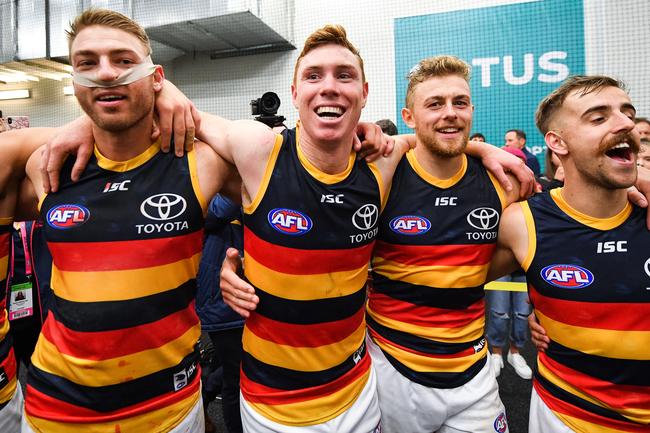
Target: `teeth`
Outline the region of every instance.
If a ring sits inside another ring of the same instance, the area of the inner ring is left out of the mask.
[[[316,112],[320,115],[321,114],[329,114],[342,115],[344,110],[338,107],[329,106],[325,106],[323,107],[319,107]]]
[[[457,128],[444,128],[439,130],[442,132],[445,133],[454,133],[459,131],[459,129]]]
[[[612,148],[613,149],[623,149],[630,148],[629,144],[625,142],[621,143],[620,143]]]

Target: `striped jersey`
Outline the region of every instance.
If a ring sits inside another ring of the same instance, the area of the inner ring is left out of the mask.
[[[17,384],[16,372],[17,368],[16,361],[13,350],[12,338],[9,332],[9,323],[8,314],[6,308],[6,300],[7,278],[9,262],[9,257],[11,237],[11,226],[14,218],[9,217],[7,218],[0,218],[0,289],[4,290],[0,296],[0,410],[11,400],[15,392]]]
[[[260,301],[246,322],[243,334],[243,353],[241,379],[241,391],[248,404],[265,417],[280,424],[300,426],[323,423],[337,416],[351,406],[367,382],[370,372],[370,361],[364,342],[366,324],[364,314],[365,286],[370,256],[377,230],[376,226],[380,209],[380,184],[377,169],[351,154],[346,171],[335,175],[322,173],[306,159],[299,146],[299,129],[294,129],[277,136],[258,194],[244,210],[245,277],[255,288]]]
[[[485,318],[484,286],[490,261],[495,249],[499,220],[505,198],[501,188],[478,160],[463,155],[462,166],[452,178],[441,180],[430,175],[418,162],[414,152],[410,151],[398,164],[386,207],[380,219],[379,233],[372,261],[373,287],[370,291],[367,306],[369,333],[391,363],[402,375],[417,383],[433,388],[453,388],[463,385],[476,375],[486,363],[487,348],[484,332]]]
[[[530,296],[537,316],[551,341],[547,350],[538,355],[534,386],[544,403],[575,432],[650,432],[650,233],[645,227],[646,210],[628,204],[618,215],[607,219],[592,218],[571,208],[562,197],[562,189],[554,189],[549,192],[535,196],[522,205],[529,235],[529,250],[523,266],[527,273]]]
[[[74,183],[70,181],[71,162],[64,167],[60,191],[45,197],[40,207],[47,242],[53,258],[52,278],[53,302],[36,347],[28,377],[25,409],[28,421],[36,432],[67,432],[80,430],[84,432],[167,432],[188,414],[200,397],[200,371],[196,346],[200,333],[200,323],[195,312],[196,276],[201,255],[205,202],[199,190],[193,151],[180,158],[160,152],[157,142],[139,156],[124,162],[109,161],[96,150],[80,180]]]

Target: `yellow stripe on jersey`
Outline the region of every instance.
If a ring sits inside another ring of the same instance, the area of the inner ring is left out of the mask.
[[[426,327],[411,324],[392,319],[388,317],[380,315],[370,308],[370,304],[367,304],[367,313],[378,323],[389,328],[397,330],[417,336],[443,342],[455,343],[470,342],[482,337],[484,333],[484,327],[485,321],[483,317],[466,326],[458,328]]]
[[[250,214],[254,212],[261,201],[265,194],[282,145],[283,143],[283,136],[279,134],[275,136],[275,141],[267,162],[263,176],[255,197],[251,197],[251,203],[243,207],[245,213]]]
[[[79,272],[61,271],[53,263],[52,270],[51,285],[57,296],[75,302],[89,302],[116,301],[136,299],[167,291],[178,287],[189,280],[195,278],[200,263],[201,253],[198,253],[187,259],[183,259],[170,264],[139,269],[112,271]],[[91,286],[94,290],[88,290]]]
[[[245,274],[252,284],[270,294],[288,300],[316,300],[331,298],[336,298],[353,294],[360,290],[364,286],[367,279],[367,270],[365,266],[359,269],[321,274],[300,275],[290,274],[274,271],[257,262],[249,253],[246,257]]]
[[[345,360],[360,347],[365,337],[366,325],[364,320],[359,327],[346,338],[337,342],[316,347],[296,347],[274,343],[261,338],[257,336],[246,327],[242,339],[243,349],[252,355],[258,360],[267,364],[298,371],[313,372],[323,371],[341,364]],[[286,365],[282,364],[283,360],[290,363]]]
[[[5,403],[12,399],[15,393],[17,385],[17,377],[13,377],[4,387],[0,388],[0,404]]]
[[[541,324],[554,341],[568,348],[587,354],[610,358],[630,360],[650,360],[650,350],[639,350],[639,348],[650,348],[650,331],[616,330],[597,328],[589,328],[570,325],[551,319],[536,309],[535,313]]]
[[[166,432],[170,431],[186,418],[197,403],[200,396],[200,391],[187,398],[168,406],[146,413],[142,415],[110,422],[100,423],[85,423],[81,424],[75,423],[54,422],[25,414],[26,421],[35,432],[62,433],[66,433],[80,431],[80,427],[84,433],[131,432],[148,432],[155,431]]]
[[[0,309],[0,315],[2,315],[3,316],[2,325],[0,328],[0,341],[2,341],[2,339],[9,331],[10,326],[8,318],[8,314],[6,309],[2,309],[1,311]]]
[[[196,157],[196,153],[194,149],[187,152],[188,164],[190,175],[191,182],[194,193],[203,211],[204,218],[207,214],[208,202],[205,198],[201,190],[200,185],[197,169]]]
[[[113,161],[101,154],[95,142],[94,152],[95,158],[96,156],[98,166],[106,170],[117,172],[124,172],[135,169],[148,161],[160,151],[161,138],[150,145],[145,151],[131,159],[124,161]]]
[[[389,343],[382,340],[373,340],[386,352],[408,368],[413,371],[426,373],[428,372],[435,373],[439,372],[448,373],[463,372],[487,355],[487,345],[484,345],[481,351],[468,356],[456,357],[435,357],[435,355],[425,356],[413,353],[394,346]]]
[[[550,190],[550,196],[556,204],[562,211],[575,220],[594,229],[603,230],[611,230],[619,226],[624,223],[632,212],[632,206],[628,201],[623,209],[615,216],[608,218],[597,218],[584,214],[573,208],[567,203],[563,196],[563,187]]]
[[[492,174],[490,171],[486,171],[489,177],[498,196],[499,200],[501,204],[501,210],[504,210],[507,206],[508,205],[505,191],[502,186],[499,182]]]
[[[451,177],[447,179],[440,179],[430,174],[427,170],[422,167],[418,161],[414,151],[411,149],[405,154],[413,170],[425,181],[434,186],[445,189],[452,187],[460,181],[466,173],[468,164],[466,154],[461,154],[462,161],[461,166],[457,172]]]
[[[335,392],[319,398],[308,400],[302,402],[282,405],[268,405],[247,401],[247,404],[254,408],[258,412],[265,417],[281,424],[291,426],[299,426],[321,424],[333,419],[347,410],[356,400],[366,385],[371,371],[369,369],[364,375],[347,386]],[[339,409],[328,416],[323,416],[323,408],[332,408],[337,407]],[[301,415],[301,419],[307,419],[310,421],[301,423],[296,421],[296,416],[297,412]],[[346,402],[341,404],[342,399]]]
[[[10,225],[13,221],[13,217],[0,217],[0,225]]]
[[[621,433],[621,430],[617,429],[610,428],[602,425],[595,424],[585,420],[578,418],[570,416],[560,412],[552,411],[560,420],[575,432],[603,433]]]
[[[342,172],[334,174],[325,173],[312,164],[308,159],[302,150],[300,143],[300,137],[301,133],[300,128],[300,123],[296,127],[296,144],[298,159],[303,167],[312,177],[325,184],[331,185],[342,181],[347,178],[355,165],[356,153],[352,150],[348,158],[348,162],[346,167]]]
[[[383,211],[387,202],[389,191],[390,193],[390,185],[386,186],[384,185],[383,178],[380,171],[375,163],[368,163],[368,167],[374,175],[376,180],[379,187],[380,196],[381,210]]]
[[[420,266],[410,265],[408,266],[376,256],[373,259],[373,267],[376,272],[392,280],[413,284],[439,288],[457,289],[480,286],[485,283],[488,270],[488,264],[484,265],[468,266]]]
[[[524,271],[528,271],[536,252],[536,242],[537,240],[535,223],[528,202],[519,202],[512,205],[519,205],[523,213],[526,225],[528,238],[528,244],[527,253],[524,260],[521,264],[521,266]]]
[[[42,335],[39,339],[32,358],[33,364],[39,369],[67,379],[79,385],[97,387],[124,383],[178,365],[193,349],[200,336],[200,325],[198,324],[191,328],[178,338],[158,347],[132,354],[104,360],[96,360],[79,358],[59,352],[54,344]]]
[[[3,256],[5,257],[0,257],[0,275],[1,275],[0,279],[3,280],[7,274],[8,264],[8,256]]]

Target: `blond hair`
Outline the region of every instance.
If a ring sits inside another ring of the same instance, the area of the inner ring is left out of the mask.
[[[448,55],[442,55],[427,58],[422,60],[412,69],[407,77],[409,81],[406,96],[406,106],[412,109],[414,91],[417,85],[433,77],[443,77],[453,75],[461,76],[465,81],[469,83],[471,72],[471,66],[464,61],[454,56]]]
[[[346,31],[342,25],[332,25],[328,24],[309,35],[305,42],[303,49],[297,59],[294,69],[293,83],[296,82],[298,68],[301,59],[311,51],[321,46],[331,44],[341,46],[349,50],[356,56],[359,61],[363,82],[366,83],[363,59],[361,57],[358,50],[348,39]]]
[[[76,17],[70,24],[70,29],[66,31],[68,41],[69,49],[77,36],[84,28],[95,25],[108,27],[121,30],[131,34],[140,40],[144,47],[147,55],[150,55],[152,51],[150,41],[144,29],[140,25],[130,18],[120,13],[107,9],[91,8],[86,10]]]

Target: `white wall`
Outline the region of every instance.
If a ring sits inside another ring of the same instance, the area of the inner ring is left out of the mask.
[[[295,0],[294,30],[296,44],[300,45],[313,30],[327,23],[339,23],[346,27],[350,38],[359,49],[365,61],[370,90],[368,104],[362,118],[371,121],[385,117],[394,118],[395,112],[393,37],[393,18],[477,7],[482,7],[521,2],[513,0],[384,0]],[[249,101],[267,91],[276,91],[283,102],[279,113],[288,117],[288,124],[295,124],[296,116],[290,100],[290,87],[294,63],[299,51],[294,51],[212,60],[202,55],[179,58],[166,67],[167,74],[201,109],[231,118],[250,118]],[[584,0],[586,72],[614,75],[626,81],[639,115],[650,116],[650,82],[647,77],[650,66],[650,8],[646,0]],[[0,101],[0,109],[7,115],[29,115],[33,126],[57,125],[74,117],[79,112],[72,106],[71,97],[56,96],[56,90],[40,90],[47,85],[42,81],[34,86],[33,96],[28,103]],[[461,38],[470,29],[458,30]]]

